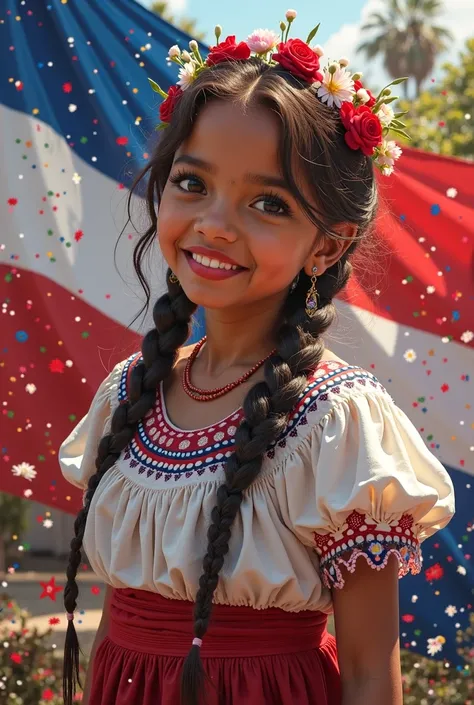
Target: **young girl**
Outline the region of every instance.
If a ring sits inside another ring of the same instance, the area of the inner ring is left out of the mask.
[[[320,69],[321,49],[289,36],[284,24],[281,43],[271,31],[261,29],[239,44],[231,37],[213,47],[205,63],[193,41],[190,54],[173,47],[169,56],[181,65],[179,86],[170,88],[160,112],[165,129],[147,169],[150,226],[136,247],[134,262],[142,281],[142,258],[156,236],[168,265],[167,292],[153,305],[154,328],[144,336],[141,352],[116,366],[100,387],[87,414],[60,449],[64,476],[86,491],[72,541],[64,597],[69,620],[65,651],[64,703],[72,704],[79,652],[73,623],[78,594],[76,579],[83,544],[94,572],[107,584],[104,612],[92,652],[83,701],[89,705],[402,705],[398,636],[398,577],[421,569],[420,542],[447,524],[453,513],[453,488],[447,473],[426,447],[412,424],[370,372],[347,364],[324,346],[322,337],[335,318],[334,299],[351,276],[351,256],[368,231],[376,211],[375,167],[389,174],[400,149],[385,139],[389,126],[397,131],[401,125],[388,104],[390,88],[375,98],[347,68],[347,59]],[[204,307],[207,336],[196,345],[186,346],[196,306]],[[327,615],[335,611],[336,641],[326,630]],[[287,11],[288,29],[296,12]]]

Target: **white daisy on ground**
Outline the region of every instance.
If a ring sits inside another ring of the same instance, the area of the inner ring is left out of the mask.
[[[76,171],[73,175],[72,179],[75,185],[79,185],[82,179],[82,178]]]
[[[454,198],[457,196],[458,192],[456,188],[452,187],[449,187],[446,192],[446,196],[450,198]]]
[[[15,476],[19,477],[23,477],[30,481],[36,477],[37,473],[34,468],[34,466],[26,462],[23,462],[19,464],[12,467],[12,472]]]
[[[45,519],[43,522],[43,526],[48,529],[52,527],[53,525],[53,521],[50,519]]]
[[[330,107],[336,106],[340,108],[343,102],[347,101],[351,102],[354,94],[354,82],[350,72],[338,65],[333,74],[326,68],[323,72],[323,80],[317,94],[320,99]]]
[[[35,384],[34,383],[30,383],[26,385],[25,389],[29,394],[33,394],[36,392],[37,388]]]
[[[179,69],[179,79],[177,83],[183,91],[191,85],[195,78],[196,63],[192,61],[187,63]]]
[[[453,617],[456,613],[457,615],[457,608],[453,605],[448,605],[445,610],[445,612],[449,617]]]

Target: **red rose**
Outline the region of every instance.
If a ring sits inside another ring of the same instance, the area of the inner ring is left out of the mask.
[[[319,57],[303,40],[297,39],[290,39],[285,43],[278,44],[278,53],[273,54],[272,58],[282,66],[293,74],[305,80],[310,83],[323,80],[323,76],[319,70]]]
[[[340,114],[343,124],[347,131],[345,135],[345,140],[347,144],[351,149],[356,150],[360,149],[367,156],[372,156],[375,148],[382,143],[382,127],[379,118],[365,105],[355,108],[353,104],[349,102],[343,102],[340,110]]]
[[[244,42],[236,43],[235,35],[231,35],[217,45],[210,48],[210,51],[206,61],[207,65],[211,66],[228,60],[244,60],[250,58],[251,51],[248,45]]]
[[[376,102],[376,98],[375,97],[369,89],[365,88],[360,80],[356,80],[355,82],[354,80],[354,89],[356,93],[358,90],[363,88],[368,94],[370,98],[370,99],[365,105],[370,108],[374,106]]]
[[[170,123],[174,109],[177,103],[183,92],[179,86],[171,86],[168,92],[168,96],[161,104],[159,110],[159,114],[161,121],[165,123]]]

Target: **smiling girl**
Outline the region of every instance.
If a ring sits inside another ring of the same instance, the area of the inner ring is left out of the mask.
[[[89,705],[231,705],[402,705],[398,634],[398,577],[421,569],[420,542],[447,524],[454,511],[452,483],[444,469],[428,450],[414,427],[371,373],[347,363],[325,347],[322,337],[335,318],[334,300],[351,276],[351,256],[368,232],[377,210],[376,168],[388,176],[401,150],[386,138],[389,130],[400,131],[402,125],[389,106],[390,88],[375,98],[347,68],[347,59],[320,68],[321,48],[287,36],[296,12],[290,10],[280,40],[269,30],[257,30],[243,43],[231,37],[213,47],[204,62],[194,41],[188,54],[173,46],[169,56],[180,65],[180,83],[169,90],[160,112],[164,129],[145,173],[150,226],[136,247],[134,263],[142,280],[142,258],[156,237],[168,266],[167,291],[153,306],[154,328],[144,336],[141,351],[115,367],[97,391],[89,412],[60,448],[64,476],[86,492],[71,545],[65,592],[68,627],[65,651],[64,703],[72,705],[78,662],[78,644],[73,622],[78,592],[76,577],[83,545],[94,571],[107,585],[103,616],[93,648],[83,702]],[[204,307],[207,336],[195,345],[186,345],[196,306]],[[327,615],[335,612],[336,640],[326,631]]]

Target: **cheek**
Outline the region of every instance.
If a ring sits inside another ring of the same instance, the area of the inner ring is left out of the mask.
[[[166,190],[162,198],[158,214],[157,230],[158,234],[158,241],[161,249],[164,255],[171,249],[175,250],[175,244],[185,230],[186,224],[183,214],[183,210],[178,207],[172,198],[166,198]]]

